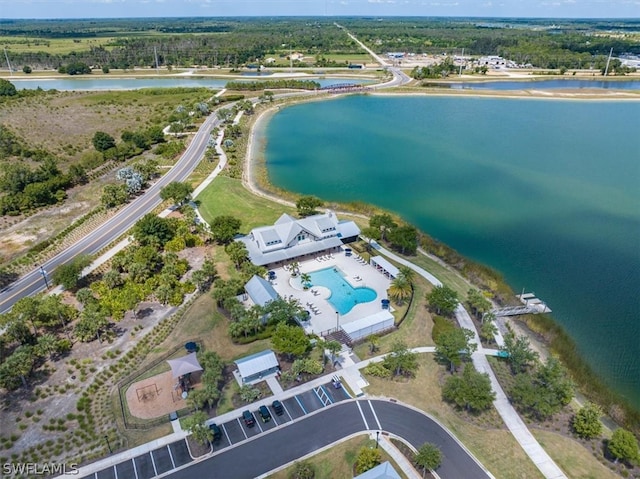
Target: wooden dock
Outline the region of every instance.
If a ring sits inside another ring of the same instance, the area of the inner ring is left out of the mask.
[[[550,313],[553,311],[543,301],[536,297],[534,293],[523,293],[516,296],[522,304],[522,306],[515,306],[496,309],[491,312],[497,317],[512,316],[528,314],[537,314]]]

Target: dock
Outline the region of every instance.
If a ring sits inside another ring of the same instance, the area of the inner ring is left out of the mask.
[[[520,306],[514,306],[496,309],[491,312],[497,317],[512,316],[528,314],[536,314],[551,313],[552,311],[546,304],[545,302],[536,297],[534,293],[524,293],[515,296],[523,304]]]

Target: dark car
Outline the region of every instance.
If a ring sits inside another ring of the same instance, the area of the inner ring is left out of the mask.
[[[267,407],[263,405],[264,406],[260,406],[259,411],[260,416],[263,422],[265,423],[270,421],[271,419],[271,415]]]
[[[247,410],[243,412],[242,416],[246,426],[249,427],[253,427],[255,424],[255,419],[253,415],[250,411]]]
[[[219,426],[218,426],[214,423],[213,423],[209,425],[209,427],[213,434],[213,441],[217,441],[221,439],[222,437],[222,432]]]
[[[272,404],[272,407],[276,415],[278,415],[278,416],[283,414],[284,410],[283,406],[281,402],[277,400],[274,400]]]

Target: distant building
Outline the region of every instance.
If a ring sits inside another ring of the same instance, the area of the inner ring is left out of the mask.
[[[502,68],[506,66],[507,61],[503,58],[499,56],[487,56],[481,57],[476,61],[479,66],[485,66],[496,69]]]
[[[292,260],[297,258],[322,252],[329,252],[337,249],[344,244],[355,241],[360,233],[358,226],[351,220],[339,220],[333,211],[329,212],[299,219],[284,214],[277,220],[273,226],[266,226],[255,228],[247,235],[237,239],[246,245],[250,259],[254,264],[262,266],[275,264]]]

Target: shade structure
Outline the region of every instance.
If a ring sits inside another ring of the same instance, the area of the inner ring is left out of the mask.
[[[173,377],[176,378],[192,372],[199,371],[203,370],[197,359],[195,352],[179,358],[171,360],[167,360],[171,368]]]

